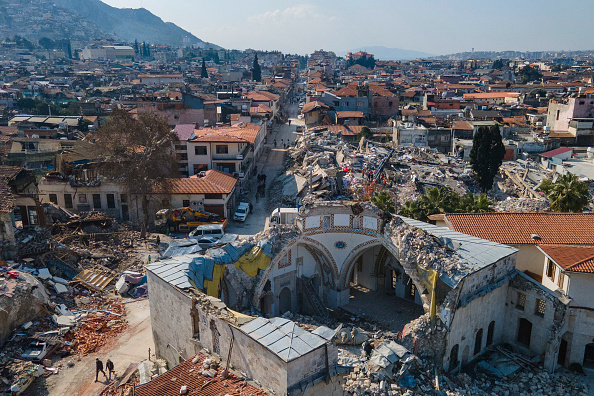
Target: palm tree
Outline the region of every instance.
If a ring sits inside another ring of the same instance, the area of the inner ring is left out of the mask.
[[[557,212],[582,212],[584,207],[588,204],[589,194],[588,186],[584,183],[580,182],[574,174],[569,173],[562,176],[554,183],[550,180],[544,180],[539,189],[547,196],[551,204],[551,210]]]
[[[442,187],[435,187],[426,191],[426,194],[421,196],[419,201],[427,216],[434,214],[455,212],[459,203],[459,196],[446,188]]]
[[[495,211],[490,206],[494,204],[487,196],[485,193],[483,193],[477,196],[471,193],[467,193],[460,201],[460,206],[457,212],[472,213],[480,213],[491,212]]]
[[[417,201],[406,201],[403,207],[399,210],[399,215],[411,218],[422,221],[426,221],[427,217],[420,207]]]
[[[385,212],[391,213],[395,213],[395,207],[394,202],[392,198],[386,191],[375,192],[371,199],[371,203],[381,210]]]

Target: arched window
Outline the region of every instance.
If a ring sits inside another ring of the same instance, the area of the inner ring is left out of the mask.
[[[458,365],[458,364],[459,344],[455,344],[451,349],[449,361],[449,369],[450,371],[455,369]]]
[[[495,321],[493,321],[489,324],[488,329],[487,338],[486,342],[486,346],[489,346],[493,344],[494,333],[495,325]]]
[[[476,355],[480,353],[482,349],[482,343],[483,329],[479,329],[476,334],[475,337],[474,355]]]

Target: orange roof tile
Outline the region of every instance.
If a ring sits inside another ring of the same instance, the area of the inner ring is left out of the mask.
[[[590,246],[579,246],[557,245],[539,245],[539,248],[558,265],[565,270],[575,272],[594,273],[594,245]]]
[[[594,213],[462,213],[460,214],[445,214],[446,219],[452,230],[499,243],[512,245],[519,244],[556,244],[579,245],[594,245]],[[532,238],[532,234],[539,235],[536,240]]]
[[[519,97],[521,93],[511,92],[479,92],[475,93],[468,93],[463,95],[463,99],[493,99],[498,98],[515,97]]]
[[[242,141],[254,144],[257,136],[261,129],[260,126],[252,124],[240,124],[242,123],[236,125],[216,128],[206,128],[193,130],[196,138],[189,140],[193,142],[199,141],[206,142],[242,142]]]
[[[363,112],[361,111],[337,111],[336,114],[337,118],[363,118],[364,116]]]
[[[198,354],[199,359],[196,363],[192,363],[193,358],[186,360],[177,366],[147,383],[135,387],[134,392],[135,396],[155,396],[180,395],[180,386],[185,385],[188,391],[186,395],[197,396],[233,395],[258,396],[267,396],[267,393],[247,383],[233,374],[229,374],[225,379],[222,375],[224,370],[222,366],[217,369],[214,378],[201,374],[203,361],[207,358],[202,354]]]
[[[212,169],[207,171],[205,176],[200,178],[198,177],[184,178],[170,179],[169,193],[174,194],[208,194],[212,193],[217,194],[230,194],[235,187],[237,180],[228,173]]]
[[[347,97],[357,96],[357,91],[356,87],[350,85],[334,92],[335,95],[340,96],[349,96]]]

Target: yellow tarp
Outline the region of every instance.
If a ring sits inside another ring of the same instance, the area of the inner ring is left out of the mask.
[[[418,266],[417,267],[418,271],[419,279],[421,283],[427,290],[431,297],[430,316],[433,321],[434,316],[435,318],[437,301],[436,294],[437,281],[439,278],[439,274],[434,270],[430,268],[424,269]]]
[[[234,263],[237,269],[241,270],[251,277],[253,277],[257,275],[259,269],[262,270],[266,269],[270,263],[271,259],[265,254],[262,251],[258,246],[254,246],[250,251],[241,256],[239,260]]]
[[[219,294],[220,286],[223,276],[225,269],[225,265],[214,264],[213,274],[212,278],[214,279],[211,281],[207,279],[204,280],[204,288],[207,295],[212,297],[219,298]]]

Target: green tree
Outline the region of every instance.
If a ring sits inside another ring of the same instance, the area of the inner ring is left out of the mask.
[[[253,80],[258,81],[256,82],[261,82],[261,77],[262,79],[261,72],[261,68],[258,62],[258,57],[256,53],[253,61],[252,76]]]
[[[522,84],[525,84],[532,81],[538,81],[542,79],[542,73],[539,72],[536,68],[532,68],[530,65],[526,65],[519,71],[518,75]]]
[[[562,176],[554,183],[546,178],[541,185],[540,189],[547,197],[551,204],[551,210],[557,212],[582,212],[584,208],[587,204],[590,196],[588,187],[586,183],[582,183],[574,174],[569,173]]]
[[[427,218],[417,201],[406,201],[403,207],[399,210],[399,215],[423,221]]]
[[[203,57],[202,61],[201,72],[201,78],[208,78],[207,68],[206,67],[205,60]]]
[[[492,188],[495,177],[499,170],[505,155],[505,147],[502,141],[500,130],[498,125],[494,125],[489,127],[480,127],[473,138],[473,145],[470,155],[470,163],[475,173],[475,177],[482,191],[485,192]]]
[[[147,112],[139,112],[137,119],[133,118],[130,114],[122,110],[114,110],[105,125],[94,134],[97,148],[103,153],[105,161],[102,167],[102,173],[106,176],[121,183],[132,197],[136,197],[140,202],[143,214],[141,237],[145,238],[149,220],[149,215],[152,210],[149,197],[156,193],[160,194],[170,190],[171,178],[178,177],[179,162],[175,150],[175,145],[178,141],[177,136],[172,130],[164,117],[159,117]]]
[[[489,199],[485,193],[483,193],[477,196],[471,193],[468,193],[460,199],[459,207],[457,212],[464,213],[479,213],[492,212],[495,210],[491,207],[494,203]]]
[[[360,132],[357,135],[356,140],[359,141],[363,138],[368,139],[372,136],[372,132],[370,128],[366,126],[362,127]]]
[[[42,37],[38,42],[40,46],[46,49],[51,49],[55,48],[55,42],[49,38],[45,37]]]
[[[393,199],[390,194],[384,191],[374,193],[371,199],[371,203],[381,210],[387,213],[395,213],[395,207]]]

